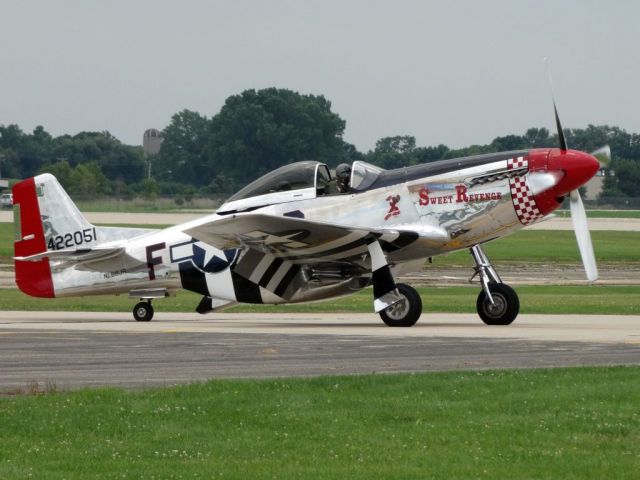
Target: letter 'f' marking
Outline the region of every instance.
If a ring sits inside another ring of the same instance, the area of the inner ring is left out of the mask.
[[[162,256],[154,257],[153,252],[164,249],[166,245],[163,241],[162,243],[146,246],[146,254],[148,270],[148,275],[150,280],[155,280],[155,270],[154,266],[162,263]]]

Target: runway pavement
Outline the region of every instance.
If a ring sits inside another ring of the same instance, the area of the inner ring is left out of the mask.
[[[27,388],[30,384],[51,385],[58,389],[103,386],[139,387],[176,384],[222,377],[266,377],[364,373],[438,371],[443,370],[594,365],[640,364],[640,316],[521,315],[512,326],[490,327],[482,324],[475,314],[425,314],[413,328],[388,328],[374,314],[214,314],[206,316],[180,313],[158,313],[151,323],[136,323],[129,314],[65,312],[0,312],[0,393]]]

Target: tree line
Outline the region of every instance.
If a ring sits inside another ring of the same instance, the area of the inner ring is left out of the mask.
[[[108,132],[89,132],[53,137],[40,126],[31,133],[25,133],[16,125],[0,125],[0,169],[3,177],[24,178],[47,171],[56,175],[65,188],[73,195],[195,194],[228,194],[264,174],[282,165],[301,160],[314,159],[333,167],[340,163],[363,160],[387,169],[446,159],[500,151],[557,146],[557,135],[544,128],[530,128],[522,135],[508,135],[495,138],[491,143],[454,149],[442,144],[435,146],[418,146],[414,137],[407,134],[378,139],[373,150],[361,152],[343,139],[346,122],[331,109],[331,102],[321,95],[305,95],[286,89],[269,88],[261,90],[248,90],[228,98],[219,113],[209,118],[191,110],[183,110],[173,115],[169,124],[162,130],[163,142],[159,154],[146,158],[140,146],[125,145]],[[640,135],[615,127],[590,125],[583,129],[565,129],[566,140],[572,148],[589,152],[609,143],[613,153],[612,169],[617,175],[606,178],[603,197],[636,197],[640,181]]]
[[[107,132],[82,132],[74,136],[68,135],[53,137],[41,126],[36,127],[31,134],[25,133],[16,124],[5,126],[0,124],[0,170],[4,178],[21,179],[45,172],[53,173],[72,195],[108,195],[142,180],[145,170],[145,161],[141,147],[125,145]]]

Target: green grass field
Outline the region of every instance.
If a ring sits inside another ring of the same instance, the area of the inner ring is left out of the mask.
[[[521,302],[521,313],[566,314],[640,314],[640,286],[618,286],[590,285],[584,286],[522,285],[516,287]],[[0,310],[15,310],[36,311],[43,310],[66,311],[89,311],[130,312],[137,301],[126,296],[98,296],[77,298],[47,299],[40,299],[29,297],[15,289],[0,289]],[[317,303],[282,305],[240,305],[230,308],[226,312],[306,313],[311,312],[356,312],[371,313],[372,318],[377,318],[373,312],[372,300],[373,296],[369,288],[350,296]],[[430,312],[467,313],[474,313],[479,287],[418,287],[423,301],[423,311],[427,316]],[[173,297],[154,301],[156,312],[193,312],[200,299],[199,295],[184,291]]]
[[[262,380],[222,380],[173,388],[129,392],[107,389],[0,398],[0,479],[205,478],[253,479],[258,478],[299,479],[440,479],[463,478],[494,479],[637,479],[640,465],[640,368],[634,367],[465,372]]]
[[[581,264],[574,232],[569,231],[522,230],[514,234],[489,243],[485,245],[485,251],[494,264],[520,262],[529,264],[534,263],[562,263]],[[640,263],[640,232],[602,231],[591,232],[596,260],[600,263]],[[434,265],[473,265],[468,250],[463,250],[444,256],[434,257]]]
[[[13,223],[0,223],[0,263],[12,263],[14,235],[14,230]]]

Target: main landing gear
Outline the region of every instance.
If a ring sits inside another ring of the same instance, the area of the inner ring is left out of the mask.
[[[398,283],[396,287],[399,294],[402,299],[394,304],[379,312],[379,314],[385,324],[391,327],[411,327],[417,322],[422,312],[422,303],[421,298],[417,291],[412,287],[406,284]]]
[[[136,304],[133,310],[133,316],[136,321],[149,321],[153,318],[154,310],[151,304],[151,298],[146,301],[142,301]]]
[[[478,296],[476,304],[478,314],[485,324],[490,325],[509,325],[514,321],[519,312],[519,298],[515,291],[509,286],[503,283],[491,264],[480,245],[476,245],[470,248],[470,252],[476,264],[473,275],[470,280],[470,282],[477,276],[479,276],[482,289]]]

